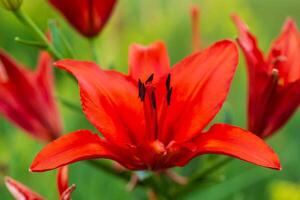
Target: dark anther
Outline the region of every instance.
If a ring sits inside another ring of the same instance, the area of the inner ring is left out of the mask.
[[[172,93],[173,89],[174,88],[170,88],[169,90],[168,88],[167,95],[167,102],[170,107]]]
[[[156,100],[155,93],[153,90],[151,96],[152,107],[155,109],[156,109]]]
[[[148,84],[146,83],[151,83],[152,82],[154,78],[154,74],[152,73],[148,78],[145,83]]]
[[[143,102],[145,98],[146,89],[144,83],[143,84],[139,78],[138,83],[139,97]]]
[[[171,76],[169,73],[166,81],[166,87],[168,91],[170,88]]]

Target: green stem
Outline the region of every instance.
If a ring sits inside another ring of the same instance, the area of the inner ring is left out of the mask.
[[[39,37],[39,39],[43,41],[47,47],[47,49],[52,55],[55,59],[61,59],[63,58],[61,54],[58,52],[45,35],[37,26],[21,9],[19,9],[13,12],[16,17],[26,26],[30,27],[35,34]]]
[[[109,174],[123,180],[124,181],[128,182],[129,181],[131,177],[131,173],[129,172],[125,172],[119,173],[114,170],[111,165],[105,163],[100,161],[94,160],[87,160],[86,162],[92,166],[105,172],[108,174]]]
[[[35,41],[30,41],[24,40],[18,37],[15,37],[14,41],[15,39],[15,43],[16,42],[23,45],[36,47],[40,49],[44,49],[48,47],[43,43]]]
[[[222,168],[234,160],[230,157],[223,159],[215,163],[210,167],[204,170],[197,175],[193,178],[191,178],[188,184],[182,188],[180,190],[180,188],[176,191],[174,192],[172,196],[176,198],[175,199],[179,198],[183,195],[189,193],[190,193],[198,188],[199,184],[201,183],[214,173]]]
[[[218,161],[212,165],[212,166],[207,169],[206,169],[190,180],[190,184],[192,182],[194,184],[200,182],[204,179],[209,176],[213,173],[224,167],[224,166],[228,164],[232,161],[234,160],[230,157],[226,157],[228,158],[223,159],[219,161]]]
[[[91,38],[89,41],[90,48],[92,56],[92,59],[97,63],[99,63],[99,58],[98,58],[96,49],[95,40],[94,38]]]
[[[97,160],[87,160],[86,162],[90,165],[100,170],[104,171],[104,172],[117,178],[126,182],[129,182],[131,178],[132,174],[131,172],[127,171],[121,172],[117,172],[117,171],[113,169],[111,165]],[[139,181],[136,186],[139,187],[150,188],[155,189],[155,187],[154,182],[155,182],[153,177],[149,177],[144,180],[139,180]]]

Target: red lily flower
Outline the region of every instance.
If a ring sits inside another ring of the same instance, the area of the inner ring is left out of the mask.
[[[238,52],[234,43],[229,41],[220,41],[202,52],[193,54],[177,64],[171,70],[166,49],[163,43],[159,42],[147,47],[139,45],[133,45],[130,50],[130,65],[129,76],[113,71],[107,71],[100,68],[95,63],[70,60],[58,61],[55,65],[73,74],[77,79],[79,83],[82,106],[85,114],[90,121],[102,134],[104,138],[85,130],[78,131],[61,137],[46,146],[36,157],[29,170],[37,172],[49,170],[81,160],[99,158],[106,158],[114,160],[130,170],[143,170],[147,169],[158,171],[177,166],[183,166],[196,156],[210,153],[228,155],[266,167],[279,169],[280,165],[277,155],[257,136],[239,128],[224,124],[217,124],[205,132],[203,130],[219,111],[227,95],[238,61]]]
[[[108,20],[112,11],[117,0],[48,0],[56,9],[60,11],[73,27],[78,31],[84,36],[89,37],[93,37],[97,35],[102,29]]]
[[[240,33],[238,40],[238,42],[244,53],[248,67],[249,81],[248,124],[249,130],[261,137],[267,137],[273,134],[284,125],[296,110],[300,103],[300,36],[295,23],[291,18],[287,20],[278,39],[272,45],[269,55],[265,58],[262,52],[259,48],[255,36],[249,32],[248,28],[238,16],[234,15],[233,19]]]
[[[40,195],[32,190],[21,183],[9,177],[5,177],[5,183],[8,189],[16,200],[44,200],[45,198]],[[68,184],[68,169],[67,167],[63,167],[58,170],[57,178],[57,182],[60,200],[70,200],[71,194],[75,189],[75,185],[73,185],[69,187]]]
[[[47,52],[41,52],[37,72],[32,72],[23,67],[22,65],[18,64],[4,52],[0,50],[0,113],[9,120],[25,130],[29,134],[36,138],[48,141],[50,141],[56,138],[60,135],[62,129],[61,122],[52,92],[53,90],[53,81],[51,59]]]

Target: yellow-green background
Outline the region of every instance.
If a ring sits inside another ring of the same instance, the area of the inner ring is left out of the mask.
[[[191,52],[191,33],[189,9],[192,4],[197,4],[201,6],[201,32],[203,48],[220,39],[228,38],[235,39],[237,35],[235,28],[230,19],[230,14],[236,12],[245,20],[259,39],[259,43],[263,50],[267,53],[270,42],[277,36],[286,17],[291,16],[300,24],[300,0],[153,0],[119,0],[117,7],[108,25],[101,35],[97,40],[97,53],[100,59],[100,63],[103,68],[112,66],[116,69],[125,72],[127,71],[127,62],[128,46],[135,42],[147,44],[157,40],[162,40],[166,42],[172,63],[176,63]],[[186,194],[186,199],[205,199],[263,200],[267,199],[278,200],[287,200],[300,199],[300,163],[299,159],[300,151],[300,113],[298,112],[281,131],[268,141],[279,155],[284,169],[280,172],[260,168],[240,161],[236,161],[216,178],[224,180],[208,185],[199,185],[199,190],[192,194]],[[0,125],[0,199],[7,199],[11,198],[3,183],[3,176],[8,175],[22,182],[49,199],[57,199],[55,180],[55,172],[36,174],[29,173],[28,168],[36,153],[41,149],[43,145],[27,136],[20,130],[1,118]],[[76,184],[77,188],[73,195],[73,199],[92,199],[116,200],[123,199],[146,199],[144,191],[139,189],[131,193],[126,191],[124,182],[95,169],[82,162],[72,165],[70,177],[72,183]],[[33,48],[19,45],[14,42],[14,37],[18,36],[24,39],[34,39],[33,34],[16,20],[12,14],[0,8],[0,47],[9,52],[21,62],[32,67],[36,65],[37,50]],[[88,49],[88,42],[78,34],[48,5],[46,0],[24,0],[23,8],[36,22],[42,29],[46,30],[48,18],[58,18],[60,24],[76,53],[76,57],[80,59],[91,59]],[[232,123],[246,128],[246,100],[247,96],[246,77],[244,62],[242,55],[239,67],[227,102],[232,113]],[[84,128],[92,128],[81,113],[77,113],[60,104],[65,126],[65,133]],[[77,86],[67,78],[59,80],[57,87],[57,94],[79,104]],[[186,174],[190,168],[200,168],[208,157],[205,156],[191,163],[185,170]],[[215,121],[222,121],[225,111],[223,111]]]

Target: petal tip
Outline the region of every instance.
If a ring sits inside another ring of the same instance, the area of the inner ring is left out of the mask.
[[[278,170],[279,171],[283,170],[282,169],[281,163],[280,162],[278,158],[277,159],[274,163],[275,167],[274,169]]]
[[[5,183],[9,183],[11,181],[11,177],[7,176],[4,176],[4,181]]]
[[[55,66],[61,68],[65,63],[66,62],[71,61],[71,59],[63,59],[61,60],[56,61],[52,64]]]

